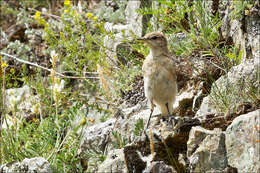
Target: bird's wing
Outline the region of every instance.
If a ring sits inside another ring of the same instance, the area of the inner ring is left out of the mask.
[[[167,57],[165,64],[167,69],[171,72],[170,73],[175,81],[176,80],[177,80],[176,70],[174,61],[171,59],[173,58]]]

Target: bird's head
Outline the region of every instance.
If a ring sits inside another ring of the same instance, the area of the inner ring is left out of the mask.
[[[166,38],[162,33],[158,32],[151,32],[140,38],[138,40],[142,41],[147,44],[150,48],[154,49],[158,48],[158,49],[162,48],[167,47],[167,40]]]

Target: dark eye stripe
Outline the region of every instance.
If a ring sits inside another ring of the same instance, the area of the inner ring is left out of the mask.
[[[157,36],[153,36],[153,37],[150,38],[152,39],[157,39],[158,37]]]

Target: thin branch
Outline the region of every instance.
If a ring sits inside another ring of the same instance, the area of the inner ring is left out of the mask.
[[[48,17],[52,17],[60,21],[61,21],[61,17],[56,15],[50,14],[43,12],[41,12],[41,14]],[[36,12],[39,11],[31,8],[28,9]]]
[[[30,65],[43,69],[47,71],[52,72],[52,69],[49,69],[45,67],[39,65],[35,63],[30,62],[25,60],[20,59],[12,55],[7,54],[3,52],[0,52],[3,55],[13,59],[19,62]],[[85,77],[69,76],[63,75],[63,74],[56,71],[55,72],[56,74],[64,78],[79,79],[99,79],[99,77]]]

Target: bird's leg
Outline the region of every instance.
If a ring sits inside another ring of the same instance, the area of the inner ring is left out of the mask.
[[[168,112],[168,116],[169,120],[168,118],[168,124],[169,124],[173,121],[171,120],[175,120],[173,116],[173,114],[172,116],[169,110],[169,104],[167,103],[165,104]]]
[[[151,117],[153,113],[154,107],[153,103],[151,103],[151,111],[147,124],[146,129],[148,129]]]

